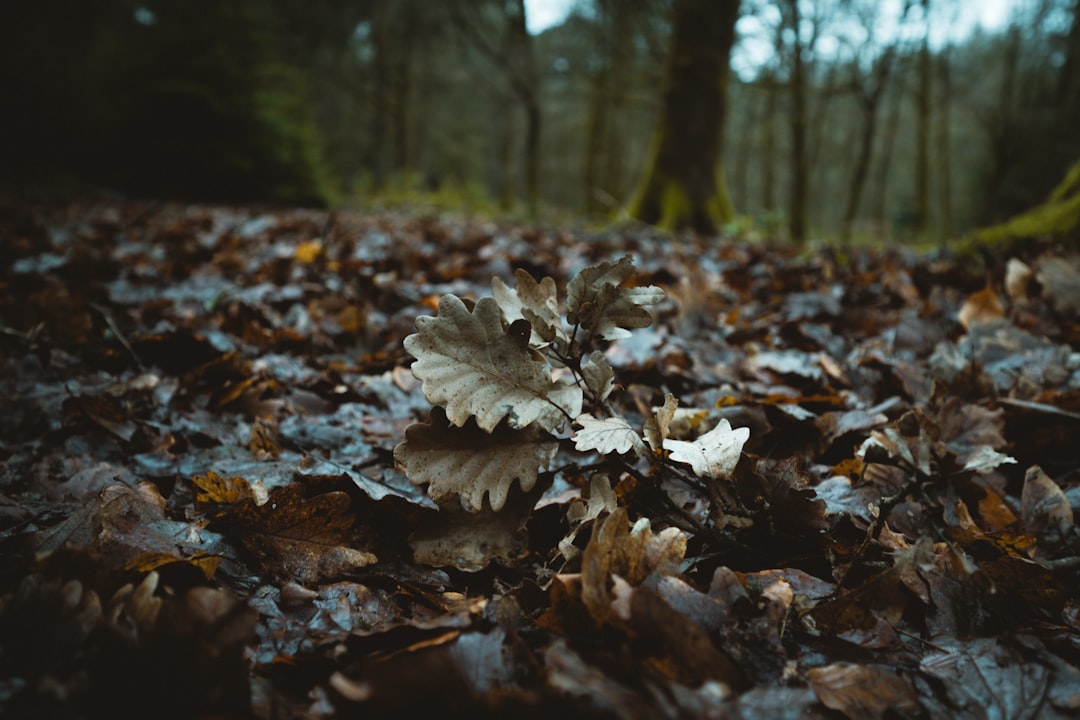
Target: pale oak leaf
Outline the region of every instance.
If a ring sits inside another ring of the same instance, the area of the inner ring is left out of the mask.
[[[747,427],[733,429],[727,419],[723,418],[714,429],[691,442],[668,439],[663,441],[663,447],[670,452],[670,459],[689,464],[696,476],[720,479],[729,478],[739,461],[742,449],[749,437],[750,431]]]
[[[460,427],[473,415],[481,428],[490,433],[505,417],[512,428],[522,428],[534,423],[549,431],[581,413],[582,391],[576,384],[563,380],[553,381],[550,366],[538,352],[529,346],[529,324],[519,319],[504,330],[501,310],[493,297],[479,300],[471,312],[460,298],[447,294],[440,300],[438,317],[418,317],[416,324],[418,332],[405,338],[404,348],[417,359],[412,366],[413,374],[421,381],[424,394],[432,404],[443,406],[451,423]]]

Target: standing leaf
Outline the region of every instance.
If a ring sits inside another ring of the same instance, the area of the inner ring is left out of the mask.
[[[515,274],[517,281],[517,290],[511,290],[498,276],[492,279],[492,294],[508,321],[519,319],[528,320],[532,327],[531,343],[535,345],[556,340],[566,340],[566,335],[562,328],[558,306],[556,285],[553,278],[545,277],[539,284],[526,270],[518,269]]]
[[[492,298],[480,299],[471,313],[460,298],[446,294],[440,301],[438,317],[419,317],[416,322],[418,332],[407,337],[404,342],[405,349],[418,359],[412,365],[413,374],[422,381],[423,393],[431,403],[445,407],[450,422],[460,427],[473,415],[481,428],[490,433],[504,417],[513,428],[523,428],[535,422],[549,432],[569,417],[576,417],[581,411],[582,391],[576,384],[552,379],[550,367],[539,353],[528,346],[528,330],[518,327],[519,319],[505,331],[498,303]]]
[[[639,328],[648,327],[652,321],[652,314],[642,306],[656,304],[664,298],[664,292],[661,288],[654,286],[635,288],[622,288],[609,285],[603,287],[592,302],[586,304],[580,309],[578,317],[581,326],[597,336],[610,341],[630,337],[631,333],[623,328]]]
[[[572,278],[567,287],[567,300],[568,318],[571,323],[577,322],[577,313],[587,304],[593,302],[604,286],[619,286],[633,275],[635,270],[631,257],[627,255],[614,264],[607,261],[583,269]]]
[[[587,387],[593,394],[597,401],[603,403],[608,397],[614,388],[614,371],[602,352],[593,350],[584,360],[581,366],[581,373]]]
[[[457,428],[450,425],[441,410],[436,409],[432,412],[430,424],[418,423],[406,428],[406,440],[395,447],[394,458],[404,465],[410,481],[418,485],[427,484],[429,496],[438,503],[456,495],[460,496],[462,508],[474,514],[482,509],[484,494],[488,495],[491,508],[497,512],[505,504],[509,489],[516,479],[527,493],[535,485],[540,469],[550,463],[558,447],[557,443],[533,428],[514,430],[502,425],[491,433],[482,432],[474,425]]]
[[[633,275],[635,269],[630,256],[625,256],[616,263],[605,262],[583,269],[570,282],[567,289],[568,321],[578,324],[593,335],[609,340],[614,340],[629,337],[631,333],[623,328],[638,328],[650,326],[653,316],[641,306],[654,304],[663,300],[664,292],[660,287],[624,288],[618,287]]]
[[[664,407],[658,408],[654,417],[648,419],[644,427],[645,438],[654,451],[659,452],[664,446],[670,432],[669,427],[674,417],[679,401],[669,392],[665,397]]]
[[[739,460],[743,446],[749,437],[750,431],[746,427],[733,429],[728,420],[724,417],[714,429],[692,442],[688,442],[668,439],[663,441],[663,447],[669,451],[672,460],[689,464],[697,476],[719,479],[729,478]]]

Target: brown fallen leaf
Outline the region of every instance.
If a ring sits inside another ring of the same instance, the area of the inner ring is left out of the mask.
[[[351,502],[347,494],[337,491],[303,499],[304,486],[298,482],[275,490],[264,505],[258,506],[250,498],[236,504],[221,518],[223,528],[241,542],[263,565],[266,570],[282,577],[294,579],[301,583],[310,583],[331,578],[376,562],[378,558],[372,553],[348,546],[355,517],[349,512]]]
[[[1032,466],[1026,473],[1021,499],[1021,517],[1023,528],[1043,541],[1052,545],[1064,541],[1073,528],[1074,520],[1072,508],[1064,492],[1039,466]]]
[[[223,477],[211,470],[204,475],[197,475],[192,478],[192,483],[196,490],[195,503],[197,508],[202,509],[209,505],[231,505],[249,499],[259,504],[255,493],[246,479],[237,476]]]
[[[966,300],[959,313],[958,320],[966,330],[976,323],[987,323],[1003,318],[1005,313],[1003,303],[992,287],[988,286],[986,288],[970,295]]]
[[[612,576],[617,575],[631,585],[638,585],[651,575],[676,575],[686,550],[686,538],[677,528],[669,528],[657,534],[653,533],[647,519],[642,519],[631,529],[626,508],[620,507],[613,512],[600,524],[594,526],[593,535],[583,554],[582,565],[582,600],[598,623],[616,619],[616,612],[612,605],[615,598],[610,585]]]
[[[842,712],[849,720],[879,720],[885,717],[918,717],[921,709],[915,693],[910,685],[894,671],[885,668],[845,663],[835,663],[830,665],[810,669],[806,674],[807,680],[820,701],[828,708]]]

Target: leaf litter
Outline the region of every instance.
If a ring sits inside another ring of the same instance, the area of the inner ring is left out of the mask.
[[[305,718],[431,712],[476,716],[715,717],[1071,717],[1080,712],[1080,538],[1074,520],[1080,493],[1080,327],[1076,316],[1077,258],[1041,246],[984,271],[900,250],[798,255],[788,249],[622,229],[588,233],[401,214],[101,203],[3,207],[0,289],[0,553],[0,710],[5,716],[210,715]]]

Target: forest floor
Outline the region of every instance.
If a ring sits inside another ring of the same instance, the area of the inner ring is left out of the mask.
[[[1068,718],[1080,712],[1080,435],[1080,262],[1042,250],[985,271],[903,250],[808,253],[635,229],[589,233],[431,217],[125,203],[4,207],[0,225],[0,712],[4,717],[400,717],[430,712],[445,716],[992,718]],[[516,268],[554,280],[560,299],[579,270],[628,255],[638,268],[631,284],[664,288],[649,325],[595,345],[615,372],[602,408],[646,437],[618,450],[582,442],[592,418],[551,430],[559,450],[529,483],[513,473],[494,480],[511,498],[498,514],[495,490],[477,517],[409,480],[414,455],[394,452],[411,424],[430,431],[439,421],[403,345],[419,318],[448,312],[440,297],[488,298],[494,276],[512,285]],[[676,461],[715,428],[744,429],[729,463],[691,472]],[[668,394],[679,408],[662,417]]]

